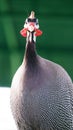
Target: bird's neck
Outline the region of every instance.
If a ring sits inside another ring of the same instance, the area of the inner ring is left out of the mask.
[[[36,68],[37,62],[37,57],[35,44],[33,41],[32,43],[28,42],[26,45],[25,56],[24,55],[24,60],[26,64],[26,66],[33,69],[35,66]]]

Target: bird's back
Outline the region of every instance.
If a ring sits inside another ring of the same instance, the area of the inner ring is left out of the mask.
[[[41,130],[71,130],[72,128],[72,121],[73,123],[72,114],[72,102],[73,92],[72,83],[70,78],[64,69],[60,66],[50,61],[48,61],[38,56],[38,65],[35,70],[32,71],[34,72],[30,72],[29,69],[27,70],[23,63],[15,75],[13,80],[12,87],[11,101],[13,113],[14,116],[16,121],[17,121],[19,126],[25,128],[26,128],[26,130],[30,129]],[[16,79],[17,81],[16,85],[15,86]],[[19,72],[23,71],[20,74]],[[17,75],[19,74],[19,78]],[[22,130],[24,129],[19,129]]]

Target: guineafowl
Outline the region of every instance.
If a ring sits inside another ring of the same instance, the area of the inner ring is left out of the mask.
[[[11,92],[10,101],[12,113],[16,123],[18,130],[73,130],[73,87],[71,79],[65,70],[59,65],[51,61],[45,59],[39,56],[36,51],[36,43],[33,39],[33,36],[30,38],[31,35],[29,35],[27,40],[25,49],[25,53],[22,64],[21,65],[18,69],[13,78],[11,86]],[[33,35],[33,34],[34,33],[30,32],[29,33]]]

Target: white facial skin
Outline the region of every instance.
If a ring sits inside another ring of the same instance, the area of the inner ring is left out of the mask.
[[[34,26],[30,25],[32,26],[29,26],[29,30],[31,33],[34,29]]]
[[[28,23],[28,30],[31,32],[35,30],[35,24],[34,23],[32,24],[33,23]]]

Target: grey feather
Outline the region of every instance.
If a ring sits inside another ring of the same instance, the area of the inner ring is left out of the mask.
[[[31,59],[29,64],[26,62],[26,58],[25,57],[22,64],[19,68],[13,78],[11,88],[11,107],[14,118],[19,130],[73,130],[73,87],[71,79],[65,70],[59,65],[43,58],[42,58],[36,54],[36,61],[34,65],[34,60],[33,58],[33,63],[31,63],[32,57],[30,56]]]

